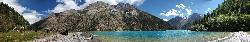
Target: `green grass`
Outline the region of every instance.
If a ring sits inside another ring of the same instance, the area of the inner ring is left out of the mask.
[[[24,42],[32,40],[36,38],[40,38],[50,34],[50,33],[41,32],[39,31],[40,32],[31,31],[17,32],[12,31],[10,32],[0,32],[0,42]]]

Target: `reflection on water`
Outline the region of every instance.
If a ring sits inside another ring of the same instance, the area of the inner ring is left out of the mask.
[[[185,30],[169,30],[165,31],[127,31],[115,32],[111,31],[101,32],[94,32],[95,35],[99,35],[98,36],[97,38],[104,42],[203,42],[213,40],[224,37],[229,33],[227,32],[197,32]]]

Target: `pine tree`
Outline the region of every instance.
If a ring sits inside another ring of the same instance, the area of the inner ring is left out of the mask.
[[[250,30],[249,19],[250,15],[249,17],[250,13],[250,0],[225,0],[222,4],[217,7],[219,8],[216,8],[216,9],[211,12],[213,13],[207,13],[201,21],[202,22],[196,22],[195,24],[194,23],[192,27],[194,27],[193,29],[198,29],[194,26],[198,24],[204,25],[204,28],[209,28],[206,30],[211,31],[248,31]],[[198,27],[200,27],[199,25]]]

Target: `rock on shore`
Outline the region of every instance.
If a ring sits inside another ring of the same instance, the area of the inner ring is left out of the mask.
[[[250,35],[249,35],[245,32],[235,32],[233,33],[232,33],[228,36],[221,39],[216,40],[212,41],[209,42],[250,42]]]
[[[88,39],[90,35],[88,33],[82,32],[71,32],[73,33],[68,33],[70,34],[66,35],[57,34],[46,37],[38,39],[33,40],[32,42],[99,42],[101,41],[95,38],[88,40],[87,37]]]

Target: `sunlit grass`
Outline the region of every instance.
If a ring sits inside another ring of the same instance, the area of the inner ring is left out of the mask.
[[[18,32],[14,32],[12,31],[10,32],[0,32],[0,42],[24,42],[35,39],[35,38],[39,38],[45,36],[45,35],[49,35],[50,33],[41,32],[39,31],[40,32],[30,31]]]

